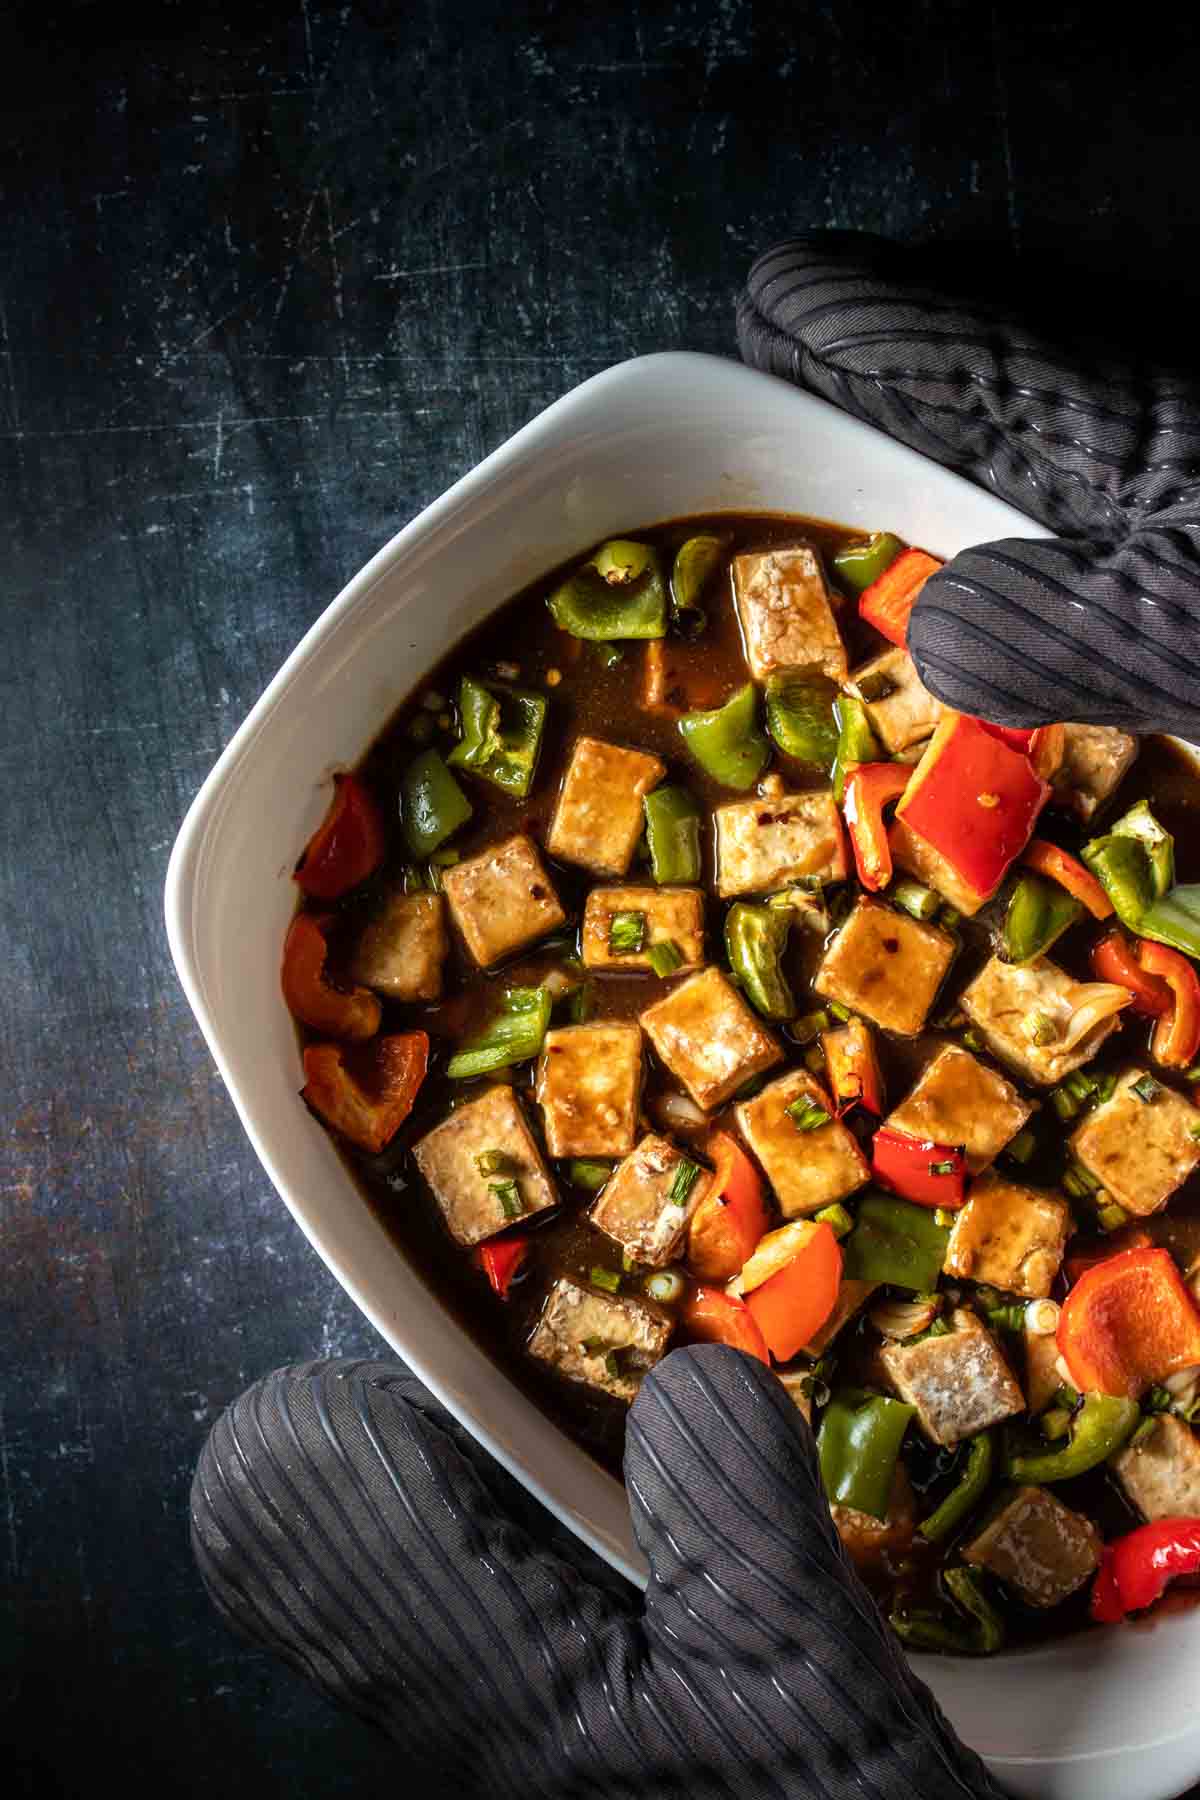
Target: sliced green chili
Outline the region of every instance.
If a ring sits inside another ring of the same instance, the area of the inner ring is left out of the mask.
[[[839,805],[843,801],[847,769],[855,763],[879,761],[881,754],[863,702],[854,696],[841,694],[835,704],[835,714],[838,722],[839,732],[832,774],[834,796]]]
[[[930,1516],[919,1527],[920,1534],[927,1542],[934,1543],[950,1535],[979,1504],[991,1480],[995,1458],[992,1434],[985,1430],[970,1440],[965,1465],[960,1479]]]
[[[934,1214],[924,1207],[877,1193],[868,1193],[858,1206],[854,1229],[843,1242],[843,1278],[885,1283],[918,1293],[935,1290],[941,1272],[950,1235],[949,1230],[937,1223]]]
[[[644,797],[645,830],[653,879],[660,884],[695,884],[701,879],[700,811],[696,801],[688,790],[679,786],[668,785],[655,789]]]
[[[844,1388],[834,1394],[823,1415],[817,1441],[821,1478],[828,1500],[882,1520],[886,1518],[902,1442],[916,1407],[857,1388]]]
[[[838,728],[834,713],[835,691],[830,683],[819,684],[796,673],[780,672],[768,676],[765,692],[767,730],[781,751],[806,763],[828,770],[837,752]]]
[[[788,911],[736,901],[731,907],[725,921],[725,947],[731,969],[749,1000],[764,1017],[781,1020],[792,1018],[797,1010],[795,1000],[782,969],[782,959],[787,948],[791,923]]]
[[[654,548],[628,540],[610,540],[570,574],[549,598],[548,605],[556,624],[576,637],[591,641],[662,638],[667,630],[667,590]]]
[[[1098,1393],[1088,1393],[1073,1420],[1069,1439],[1065,1445],[1051,1449],[1024,1445],[1014,1436],[1010,1436],[1007,1446],[1007,1474],[1019,1484],[1037,1485],[1073,1478],[1097,1466],[1122,1445],[1134,1430],[1140,1418],[1139,1406],[1134,1400]]]
[[[548,705],[547,697],[532,691],[506,687],[492,688],[468,676],[461,679],[458,701],[462,736],[448,756],[448,763],[464,768],[519,798],[529,794],[540,751]]]
[[[834,554],[832,564],[837,576],[856,594],[862,593],[890,566],[904,547],[900,540],[890,532],[873,533],[865,542],[848,545]]]
[[[1003,930],[1003,953],[1005,961],[1018,966],[1043,956],[1063,933],[1081,917],[1085,910],[1080,902],[1055,883],[1033,874],[1021,876],[1014,889],[1006,913]]]
[[[740,790],[752,787],[769,761],[770,748],[757,720],[757,691],[753,683],[746,683],[720,708],[689,713],[679,720],[678,727],[688,751],[700,767],[721,785]]]
[[[472,817],[473,807],[437,750],[429,749],[416,756],[405,768],[400,783],[400,807],[402,830],[409,850],[416,858],[426,857]]]
[[[552,997],[544,987],[509,989],[502,997],[500,1010],[477,1037],[452,1057],[447,1067],[448,1077],[457,1080],[470,1079],[532,1058],[540,1052],[550,1018]]]
[[[683,965],[685,959],[677,943],[672,940],[662,940],[651,945],[647,951],[652,970],[659,978],[666,978],[680,969]]]

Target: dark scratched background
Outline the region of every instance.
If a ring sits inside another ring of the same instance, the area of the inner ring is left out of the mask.
[[[616,359],[673,346],[733,354],[733,297],[753,254],[796,227],[861,226],[931,246],[947,267],[1007,284],[1073,334],[1109,326],[1146,349],[1190,358],[1198,297],[1195,70],[1200,28],[1161,8],[1110,37],[1095,6],[661,0],[590,4],[473,0],[128,7],[48,4],[0,8],[0,1622],[1,1790],[12,1795],[80,1795],[109,1773],[147,1794],[312,1799],[389,1790],[398,1776],[371,1738],[225,1632],[201,1592],[186,1549],[185,1500],[194,1456],[219,1409],[260,1372],[298,1357],[371,1351],[378,1342],[300,1238],[246,1144],[169,967],[160,906],[167,855],[186,804],[271,673],[338,588],[399,525],[562,391]]]

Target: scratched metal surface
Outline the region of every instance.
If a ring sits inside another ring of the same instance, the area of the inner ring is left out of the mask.
[[[647,0],[597,7],[445,0],[405,8],[302,0],[297,6],[158,7],[151,34],[119,33],[112,8],[6,8],[0,62],[4,251],[0,263],[0,487],[5,543],[0,668],[0,1108],[0,1699],[9,1704],[8,1792],[73,1794],[105,1766],[169,1793],[315,1797],[372,1791],[388,1762],[374,1742],[224,1632],[200,1592],[186,1549],[185,1498],[194,1455],[218,1409],[261,1371],[301,1356],[369,1352],[375,1342],[275,1201],[238,1127],[170,972],[159,905],[168,848],[189,798],[272,671],[345,578],[403,521],[558,393],[616,358],[674,345],[731,353],[732,296],[751,254],[793,226],[861,225],[950,247],[952,258],[1019,250],[1029,295],[1111,310],[1171,278],[1157,339],[1195,314],[1194,277],[1172,246],[1194,234],[1196,202],[1174,173],[1189,166],[1194,26],[1121,45],[1118,70],[1090,9],[1062,6],[1018,33],[1001,10],[968,4],[754,6],[747,0]]]

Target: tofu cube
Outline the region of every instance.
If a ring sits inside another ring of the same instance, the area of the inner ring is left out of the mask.
[[[855,1279],[843,1279],[839,1286],[838,1296],[832,1312],[805,1347],[806,1353],[819,1358],[842,1329],[862,1308],[880,1283]]]
[[[903,648],[894,646],[853,672],[847,682],[848,690],[863,700],[876,735],[893,757],[921,743],[931,736],[944,709],[923,685],[912,660]]]
[[[1053,780],[1058,802],[1070,808],[1086,823],[1113,794],[1138,755],[1138,743],[1135,737],[1111,727],[1069,723],[1065,727],[1063,761]]]
[[[863,1572],[885,1569],[888,1555],[904,1556],[912,1545],[916,1527],[916,1502],[911,1483],[902,1463],[898,1462],[889,1499],[887,1518],[882,1520],[853,1508],[835,1504],[830,1507],[832,1520],[846,1550],[856,1567]]]
[[[894,866],[933,889],[965,916],[973,916],[985,904],[987,896],[970,886],[950,861],[935,847],[910,828],[902,818],[895,818],[887,833]]]
[[[1016,1590],[1031,1605],[1043,1608],[1057,1605],[1081,1586],[1100,1564],[1101,1536],[1090,1520],[1066,1507],[1047,1489],[1022,1486],[963,1551],[964,1561],[987,1569]]]
[[[681,1200],[671,1196],[684,1164],[695,1170],[699,1166],[667,1138],[648,1133],[618,1166],[592,1208],[591,1222],[622,1246],[636,1261],[660,1268],[671,1262],[679,1250],[693,1212],[712,1187],[714,1176],[701,1167]]]
[[[536,1099],[541,1107],[547,1146],[552,1157],[623,1157],[633,1150],[636,1138],[642,1077],[641,1035],[636,1023],[596,1023],[558,1028],[547,1033],[537,1070]]]
[[[782,1060],[781,1049],[723,973],[711,966],[674,987],[672,991],[641,1014],[642,1027],[661,1061],[681,1082],[696,1103],[706,1111],[720,1106],[749,1080]]]
[[[369,921],[356,944],[349,970],[351,979],[398,1001],[435,1000],[442,994],[442,968],[449,949],[443,895],[430,893],[405,893],[400,889],[390,896],[379,913]]]
[[[777,669],[814,668],[840,684],[847,675],[847,661],[819,559],[812,547],[802,545],[739,555],[732,561],[735,602],[749,665],[756,680],[763,681]]]
[[[412,1147],[415,1161],[441,1210],[452,1236],[461,1244],[469,1247],[505,1229],[521,1218],[528,1218],[557,1204],[558,1198],[542,1157],[511,1087],[498,1084],[488,1087],[480,1097],[460,1106]],[[499,1151],[505,1160],[501,1172],[482,1175],[477,1161],[485,1152]],[[515,1212],[510,1183],[515,1187],[519,1212]]]
[[[785,1109],[805,1096],[825,1110],[833,1110],[823,1087],[804,1069],[793,1069],[764,1087],[758,1095],[734,1107],[738,1128],[771,1183],[785,1220],[805,1216],[846,1197],[868,1182],[870,1169],[854,1135],[836,1118],[812,1130],[801,1131]]]
[[[1048,1297],[1061,1263],[1073,1222],[1067,1200],[988,1173],[971,1184],[966,1205],[957,1214],[947,1248],[943,1271],[951,1276],[991,1285],[1029,1299]]]
[[[1119,1023],[1118,1014],[1102,1021],[1069,1050],[1061,1037],[1045,1045],[1034,1044],[1026,1028],[1033,1015],[1045,1015],[1060,1032],[1065,1033],[1075,1009],[1085,1000],[1081,984],[1046,958],[1026,966],[1010,965],[993,956],[960,996],[962,1008],[997,1058],[1030,1082],[1051,1087],[1092,1058]]]
[[[1146,1436],[1120,1453],[1113,1466],[1127,1497],[1149,1523],[1164,1518],[1200,1516],[1200,1443],[1190,1425],[1168,1413],[1157,1416]]]
[[[879,1352],[883,1367],[903,1399],[916,1407],[919,1425],[933,1441],[948,1447],[1025,1410],[1024,1395],[994,1337],[970,1309],[960,1308],[949,1314],[950,1333],[913,1343],[889,1342]]]
[[[783,794],[734,803],[715,809],[718,891],[723,897],[771,891],[810,875],[825,883],[843,879],[847,871],[845,844],[839,815],[831,790],[814,790],[797,794]]]
[[[1200,1163],[1200,1140],[1194,1135],[1200,1127],[1200,1111],[1171,1088],[1160,1087],[1151,1102],[1144,1101],[1132,1090],[1147,1072],[1134,1067],[1122,1076],[1110,1099],[1086,1114],[1069,1139],[1073,1154],[1127,1212],[1144,1217],[1160,1210]]]
[[[672,1327],[672,1320],[630,1299],[603,1294],[560,1277],[551,1289],[543,1311],[527,1345],[531,1354],[547,1363],[566,1379],[582,1382],[627,1403],[634,1399],[644,1375],[664,1354]]]
[[[454,922],[475,962],[484,968],[529,945],[564,923],[566,915],[535,845],[526,835],[516,834],[443,872],[443,889]]]
[[[908,1095],[886,1120],[887,1125],[908,1135],[964,1149],[969,1171],[975,1175],[985,1169],[1022,1127],[1034,1109],[1005,1078],[960,1047],[951,1044],[938,1053],[926,1067]]]
[[[700,888],[610,886],[591,889],[585,904],[582,931],[582,957],[588,969],[627,971],[651,969],[650,950],[656,944],[674,943],[684,958],[680,973],[704,966],[705,898]],[[620,913],[641,913],[646,921],[641,951],[612,950],[610,940],[613,917]]]
[[[576,739],[547,840],[548,853],[564,861],[578,864],[596,873],[620,876],[627,872],[644,825],[643,796],[662,780],[667,767],[657,756],[586,735]]]
[[[939,927],[916,920],[882,904],[863,898],[858,901],[824,955],[813,988],[824,997],[841,1003],[885,1029],[911,1036],[920,1032],[957,949],[955,940]]]

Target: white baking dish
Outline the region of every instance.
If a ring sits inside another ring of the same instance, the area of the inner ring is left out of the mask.
[[[566,395],[485,460],[390,541],[327,607],[260,698],[194,800],[173,850],[165,893],[169,940],[182,983],[248,1134],[270,1178],[317,1253],[381,1334],[484,1445],[583,1538],[635,1581],[644,1574],[621,1487],[548,1422],[444,1312],[360,1198],[326,1135],[296,1099],[301,1078],[296,1039],[277,986],[280,949],[295,899],[291,865],[327,806],[329,773],[354,762],[420,676],[479,619],[533,578],[602,537],[676,516],[724,509],[798,512],[897,532],[946,556],[980,539],[1045,534],[1015,510],[814,398],[727,360],[668,353],[621,363]],[[953,1722],[1013,1793],[1075,1800],[1168,1800],[1200,1775],[1200,1728],[1195,1695],[1200,1656],[1200,1611],[977,1663],[925,1658],[918,1665]]]

